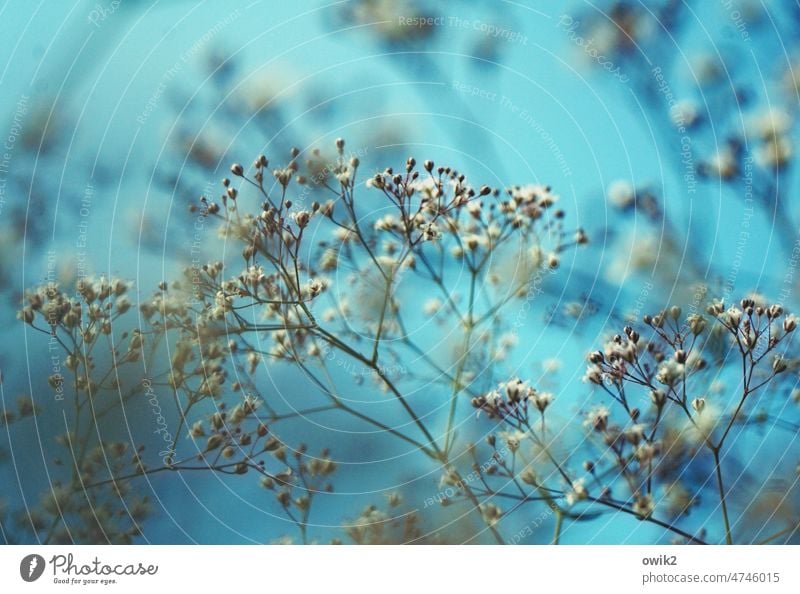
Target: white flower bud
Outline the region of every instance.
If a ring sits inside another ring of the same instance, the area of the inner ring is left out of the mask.
[[[739,309],[732,305],[727,311],[727,319],[729,323],[733,328],[738,327],[741,321],[742,313]]]

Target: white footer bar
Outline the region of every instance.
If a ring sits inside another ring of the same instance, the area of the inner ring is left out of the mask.
[[[35,546],[0,546],[0,592],[112,592],[116,593],[169,592],[311,592],[319,588],[332,588],[336,592],[380,594],[459,591],[463,592],[542,591],[547,588],[581,592],[602,593],[675,591],[675,586],[698,592],[755,592],[763,594],[800,591],[800,549],[789,546],[745,546],[729,547],[675,546],[663,547],[611,546],[582,547],[512,546],[506,547],[448,546],[392,547],[314,546],[113,546],[49,547]]]

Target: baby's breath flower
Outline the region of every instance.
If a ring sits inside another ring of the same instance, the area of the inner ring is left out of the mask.
[[[784,372],[788,367],[786,360],[780,355],[775,355],[773,359],[772,366],[773,373],[777,375]]]
[[[563,366],[563,362],[560,359],[553,357],[546,359],[542,361],[542,370],[546,373],[550,374],[554,374],[561,370]]]
[[[692,333],[696,336],[702,334],[702,333],[706,327],[706,320],[701,316],[697,314],[692,314],[687,317],[687,323]]]
[[[481,512],[485,521],[489,524],[492,525],[496,524],[502,517],[502,510],[495,504],[491,503],[481,504]]]
[[[636,513],[638,515],[643,518],[647,518],[651,516],[654,510],[655,506],[653,498],[650,494],[642,495],[637,496],[634,502],[633,509]]]
[[[609,412],[608,408],[602,405],[598,405],[587,414],[584,424],[588,427],[596,431],[601,432],[607,428],[608,424]]]
[[[773,140],[787,133],[791,129],[792,123],[792,118],[788,111],[777,107],[772,107],[764,111],[751,117],[748,124],[749,130],[760,138],[765,141]]]
[[[742,311],[735,306],[731,306],[725,313],[726,320],[731,327],[736,328],[738,327],[741,321],[742,317]]]
[[[738,165],[736,157],[730,147],[726,146],[717,151],[705,164],[706,170],[713,175],[724,180],[728,180],[734,177],[738,172]]]
[[[756,148],[756,160],[762,167],[770,169],[775,168],[782,168],[788,164],[793,155],[793,145],[790,139],[785,136],[769,138]]]
[[[202,420],[197,420],[191,427],[189,433],[192,438],[197,438],[205,436],[205,432]]]
[[[699,120],[699,110],[696,102],[688,99],[683,99],[676,102],[670,109],[670,114],[673,124],[679,128],[683,127],[690,128]]]
[[[684,365],[673,359],[670,359],[660,364],[656,373],[656,381],[667,386],[673,386],[683,377],[684,371]]]
[[[305,228],[309,223],[311,219],[311,212],[304,210],[302,210],[291,214],[292,218],[299,228]]]
[[[588,496],[588,492],[585,486],[583,479],[578,479],[573,481],[565,496],[566,503],[571,506],[581,501],[585,500]]]
[[[633,205],[635,201],[635,190],[632,184],[626,180],[616,180],[609,185],[606,194],[609,201],[613,206],[621,209],[625,209]]]
[[[554,395],[549,392],[534,392],[529,398],[536,408],[543,414],[548,406],[552,403],[554,399]]]
[[[528,433],[516,430],[509,432],[501,432],[500,436],[504,441],[506,446],[512,453],[517,451],[520,447],[522,441],[528,437]]]

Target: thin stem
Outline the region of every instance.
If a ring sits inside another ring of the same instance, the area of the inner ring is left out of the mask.
[[[725,530],[725,536],[726,544],[731,545],[733,543],[726,500],[726,493],[723,482],[719,452],[718,448],[713,450],[715,465],[715,470],[721,506]]]
[[[763,545],[767,544],[779,537],[789,534],[789,539],[800,527],[800,523],[789,526],[763,539],[755,544]],[[785,540],[784,544],[787,542]]]
[[[476,284],[477,278],[477,270],[473,269],[471,273],[469,299],[467,316],[465,321],[466,329],[464,340],[464,350],[455,375],[446,428],[444,450],[446,454],[449,450],[452,443],[452,433],[455,420],[458,397],[462,390],[462,377],[471,348],[472,334],[475,327],[473,323]]]
[[[552,542],[553,545],[557,545],[560,544],[560,538],[563,520],[563,516],[560,511],[556,511],[555,514],[556,517],[554,531]]]
[[[387,307],[389,306],[392,285],[394,278],[394,272],[390,271],[389,276],[385,279],[386,283],[382,306],[375,339],[371,360],[373,364],[377,363],[379,347],[383,331]]]
[[[657,519],[652,516],[643,517],[635,511],[609,500],[589,497],[587,500],[607,506],[627,514],[635,516],[640,519],[659,526],[675,533],[687,539],[691,543],[704,545],[708,544],[701,539],[667,522]]]

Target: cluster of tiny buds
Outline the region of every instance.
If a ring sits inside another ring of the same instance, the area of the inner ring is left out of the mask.
[[[714,316],[733,334],[740,345],[747,350],[757,349],[760,344],[767,350],[774,348],[783,338],[772,331],[772,324],[783,317],[781,325],[783,329],[785,337],[794,332],[797,327],[797,318],[793,315],[784,315],[784,308],[778,304],[769,305],[760,303],[751,298],[747,298],[740,301],[740,307],[733,305],[727,308],[722,301],[712,303],[707,309],[708,313]],[[782,356],[776,356],[773,365],[773,369],[776,374],[785,371],[786,364]]]
[[[697,352],[683,348],[684,332],[687,328],[695,337],[705,331],[706,324],[702,316],[694,314],[687,316],[684,325],[680,325],[681,307],[673,306],[654,315],[645,315],[643,319],[644,323],[654,329],[661,340],[642,341],[639,333],[630,326],[625,327],[622,335],[616,335],[605,344],[603,349],[590,353],[588,357],[589,365],[584,380],[601,386],[605,380],[618,384],[634,373],[648,373],[652,368],[648,362],[640,360],[646,354],[658,366],[653,378],[666,385],[672,385],[683,376],[685,370],[699,370],[705,368],[708,363]],[[665,326],[669,327],[669,332],[664,331]]]
[[[480,411],[486,412],[490,419],[501,418],[520,413],[524,413],[528,405],[533,405],[542,415],[555,398],[548,392],[540,392],[518,378],[515,378],[505,383],[501,383],[498,388],[487,393],[473,398],[471,402],[472,406]]]
[[[68,293],[62,291],[57,283],[49,283],[36,288],[26,294],[26,305],[17,313],[17,317],[28,324],[33,324],[37,313],[41,315],[46,323],[52,327],[63,325],[67,328],[79,328],[83,322],[98,322],[100,331],[104,334],[110,334],[112,313],[125,314],[132,306],[126,295],[130,286],[128,282],[115,278],[79,278],[75,284],[75,294],[80,295],[80,300],[73,299]]]
[[[293,175],[298,171],[299,167],[295,159],[300,155],[299,149],[293,147],[290,152],[291,160],[285,167],[280,167],[273,170],[272,175],[284,189],[289,183]],[[253,163],[253,178],[259,186],[263,183],[264,177],[264,171],[269,167],[269,161],[266,156],[262,154],[257,157]],[[224,199],[228,198],[234,200],[238,197],[238,192],[235,188],[231,186],[230,179],[223,177],[222,184],[225,189]],[[241,178],[246,178],[243,165],[239,163],[233,163],[230,168],[230,171],[233,176]]]
[[[741,310],[738,306],[732,305],[726,309],[724,303],[720,300],[709,305],[707,309],[708,314],[720,317],[724,316],[731,326],[738,326],[744,316],[751,318],[754,316],[758,318],[764,317],[769,320],[774,320],[779,318],[784,315],[784,310],[782,306],[778,304],[769,305],[757,304],[755,300],[750,298],[745,298],[740,301]],[[789,316],[785,319],[790,321],[789,325],[792,331],[796,326],[796,318]]]
[[[670,398],[669,393],[679,394],[678,386],[686,381],[687,376],[708,366],[708,360],[702,356],[702,348],[694,348],[695,338],[706,330],[706,320],[698,314],[688,315],[682,325],[679,321],[682,313],[680,307],[674,306],[653,315],[644,315],[643,322],[655,331],[655,339],[641,343],[639,333],[629,326],[624,327],[624,335],[616,335],[605,344],[603,349],[592,352],[588,357],[589,364],[584,380],[602,386],[606,382],[619,388],[621,400],[625,398],[621,391],[623,382],[630,381],[651,388],[650,400],[659,410]],[[777,304],[768,305],[746,297],[737,305],[726,306],[721,300],[708,305],[707,312],[719,322],[718,328],[733,335],[735,344],[744,356],[749,353],[754,364],[797,329],[797,319],[791,315],[785,316],[783,307]],[[786,371],[790,364],[782,354],[773,354],[771,369],[773,377]],[[705,399],[701,397],[688,402],[696,413],[701,413],[706,408]],[[783,334],[773,327],[782,318]],[[653,380],[665,386],[666,392],[654,387]],[[756,350],[760,353],[756,359],[752,355]],[[651,360],[643,359],[644,354]],[[690,333],[693,337],[687,342]]]
[[[637,346],[640,340],[640,334],[628,325],[624,329],[625,338],[618,334],[613,337],[606,345],[605,352],[598,350],[589,354],[589,362],[595,365],[600,365],[607,362],[614,363],[620,359],[629,363],[633,363],[637,356],[638,352]]]
[[[407,176],[397,173],[390,167],[381,172],[375,174],[368,184],[373,187],[406,196],[412,196],[416,191],[418,186],[414,183],[419,179],[419,171],[414,170],[418,161],[413,157],[409,157],[406,161],[405,171]],[[433,161],[427,159],[423,165],[425,169],[430,175],[434,175],[434,170],[439,177],[447,177],[456,184],[456,194],[462,194],[458,189],[463,189],[463,203],[476,196],[482,197],[493,193],[498,196],[500,190],[494,190],[486,185],[481,186],[478,192],[471,188],[459,188],[467,180],[465,175],[450,167],[440,166],[436,168]],[[444,191],[438,186],[433,193],[434,197],[440,197]]]
[[[673,306],[660,312],[654,316],[648,315],[643,316],[643,321],[645,324],[654,328],[662,328],[667,320],[677,321],[680,317],[682,313],[682,309],[678,306]]]

